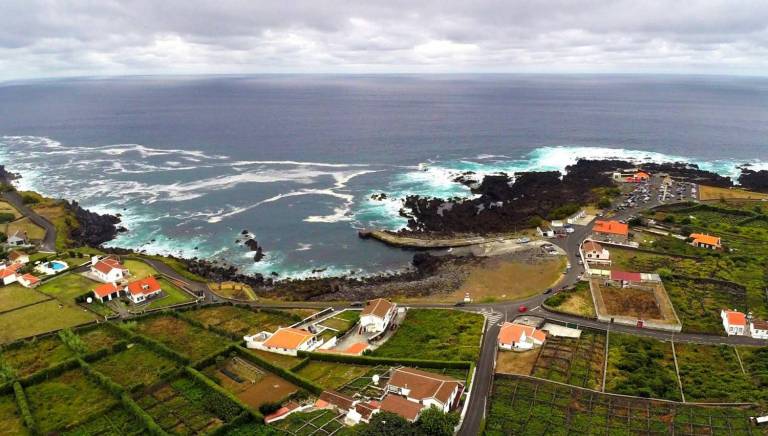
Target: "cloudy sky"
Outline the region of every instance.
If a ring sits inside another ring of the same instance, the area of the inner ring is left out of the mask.
[[[266,0],[0,0],[0,80],[63,76],[146,74],[320,72],[326,73],[423,72],[642,72],[768,75],[768,1],[762,0],[615,0],[503,0],[388,0],[384,1]]]

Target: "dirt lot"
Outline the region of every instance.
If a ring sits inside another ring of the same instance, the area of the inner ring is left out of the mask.
[[[263,404],[282,400],[300,388],[279,377],[249,363],[245,363],[241,360],[237,362],[230,358],[221,370],[214,367],[206,369],[206,374],[213,377],[222,387],[231,392],[244,403],[255,411]],[[222,369],[243,379],[239,382],[226,374]]]
[[[699,185],[699,199],[703,201],[711,200],[730,199],[752,199],[757,200],[764,199],[768,199],[768,194],[759,193],[741,189],[735,189],[721,188]]]
[[[507,351],[501,351],[497,352],[496,369],[497,374],[498,373],[529,375],[531,374],[533,367],[538,357],[540,349],[536,349],[523,352]]]
[[[604,301],[607,313],[614,315],[635,317],[641,319],[662,319],[662,314],[652,291],[634,288],[621,288],[605,286],[600,286],[600,291]]]

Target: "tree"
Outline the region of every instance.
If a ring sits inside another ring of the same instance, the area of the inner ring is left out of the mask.
[[[611,207],[612,204],[610,198],[606,197],[602,197],[597,204],[598,207],[602,209],[606,209],[610,207]]]
[[[449,436],[453,435],[455,426],[459,423],[459,416],[454,413],[444,413],[433,406],[426,410],[422,411],[416,424],[417,426],[418,434],[428,436]]]
[[[366,436],[391,436],[395,435],[414,436],[417,435],[412,425],[402,417],[396,414],[382,411],[373,415],[370,420],[369,425],[362,429],[360,434]]]

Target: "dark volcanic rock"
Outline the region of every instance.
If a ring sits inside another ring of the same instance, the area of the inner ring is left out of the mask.
[[[21,178],[21,174],[13,173],[7,170],[4,165],[0,165],[0,183],[7,184],[11,184],[11,182],[20,178]]]
[[[388,198],[388,195],[385,193],[379,193],[377,194],[372,194],[370,198],[373,200],[380,201],[384,200]]]
[[[699,169],[698,165],[681,162],[673,163],[646,163],[641,165],[641,168],[652,173],[666,173],[675,179],[717,187],[730,187],[734,184],[731,179],[709,171]]]
[[[768,170],[762,170],[756,171],[745,168],[742,168],[742,172],[739,178],[739,184],[743,187],[754,191],[768,193]]]
[[[244,245],[248,247],[251,251],[255,251],[259,248],[259,244],[258,243],[255,239],[251,238],[244,242]]]
[[[76,201],[66,202],[66,207],[73,213],[76,218],[79,225],[69,235],[75,246],[93,246],[95,247],[115,238],[119,232],[128,231],[123,227],[116,226],[120,223],[120,218],[107,214],[101,215],[82,208]]]

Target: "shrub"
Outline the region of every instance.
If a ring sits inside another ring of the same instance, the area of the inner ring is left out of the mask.
[[[23,203],[28,205],[40,203],[41,199],[38,195],[31,193],[25,193],[23,194],[22,195],[22,199]]]
[[[7,213],[3,212],[4,213],[0,213],[0,223],[8,223],[14,221],[15,217],[15,215],[11,213]]]
[[[259,412],[266,416],[271,414],[275,412],[281,408],[281,404],[278,402],[272,402],[263,404],[259,407]]]

